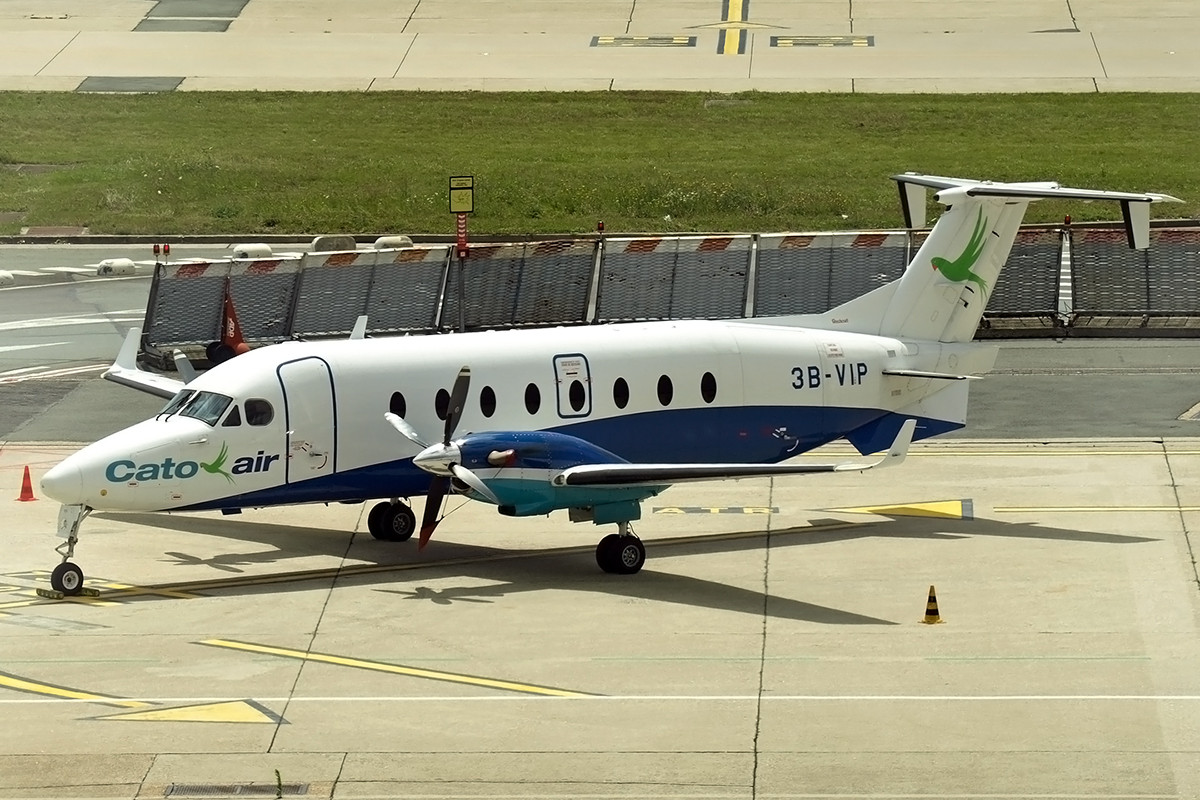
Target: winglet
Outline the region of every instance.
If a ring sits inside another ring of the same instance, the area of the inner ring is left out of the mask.
[[[899,466],[905,459],[912,441],[917,421],[913,419],[907,419],[902,425],[894,441],[886,454],[876,461],[867,463],[849,463],[838,465],[834,471],[850,471]]]
[[[110,381],[164,398],[171,398],[184,386],[184,382],[139,369],[137,365],[137,354],[140,346],[141,328],[131,328],[125,339],[113,365],[100,376]]]
[[[360,315],[357,318],[349,338],[351,340],[357,340],[365,338],[368,317],[365,315]]]
[[[136,359],[140,345],[141,329],[136,327],[129,330],[116,358],[113,366],[127,370],[134,370],[138,369]]]

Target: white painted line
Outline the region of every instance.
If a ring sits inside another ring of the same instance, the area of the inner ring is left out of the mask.
[[[45,267],[40,272],[49,273],[91,274],[95,274],[96,270],[94,269],[75,267]]]
[[[0,288],[0,292],[21,291],[25,291],[39,289],[61,289],[65,286],[75,286],[75,283],[67,284],[60,282],[49,282],[28,286],[16,286]],[[151,275],[136,275],[134,276],[110,277],[97,277],[86,282],[105,282],[139,280],[149,280]]]
[[[132,317],[128,315],[135,314],[144,315],[144,311],[140,309],[130,309],[99,314],[89,314],[27,319],[14,321],[0,324],[0,331],[35,329],[39,328],[112,323],[116,322],[141,321],[143,316]]]
[[[28,277],[40,277],[45,274],[39,271],[17,270],[10,269],[6,271],[13,275]]]
[[[22,345],[16,345],[0,346],[0,353],[39,348],[42,347],[60,346],[69,342],[51,342],[45,343]],[[8,374],[6,373],[0,373],[1,374]]]
[[[106,364],[94,365],[60,369],[28,374],[5,377],[0,377],[0,385],[12,384],[34,380],[41,380],[65,377],[103,370],[110,366]]]

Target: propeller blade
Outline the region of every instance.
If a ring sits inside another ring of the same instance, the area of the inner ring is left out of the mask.
[[[440,512],[443,500],[450,486],[450,479],[436,475],[431,482],[425,505],[422,521],[422,525],[419,535],[419,550],[424,549],[439,522],[438,516]]]
[[[470,370],[469,366],[463,366],[460,371],[453,386],[447,412],[443,444],[448,444],[461,418],[470,383]]]
[[[417,445],[423,448],[427,448],[430,446],[419,435],[414,428],[401,417],[391,412],[386,412],[384,418],[402,435],[407,439]]]
[[[499,499],[489,487],[476,475],[470,470],[459,464],[452,464],[450,468],[454,476],[469,486],[472,490],[488,499],[491,502],[497,505],[501,504]]]

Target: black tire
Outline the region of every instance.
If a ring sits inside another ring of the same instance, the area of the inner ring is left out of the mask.
[[[612,549],[616,569],[613,571],[619,574],[637,574],[645,563],[646,553],[643,543],[635,536],[619,537],[618,542]]]
[[[604,572],[614,574],[618,572],[618,549],[622,537],[616,534],[608,534],[598,544],[596,550],[596,562]]]
[[[367,522],[368,530],[374,538],[379,539],[382,531],[382,514],[389,508],[391,504],[387,502],[381,502],[373,506],[368,513]]]
[[[72,562],[63,562],[54,569],[51,576],[51,584],[53,589],[67,596],[77,596],[82,592],[84,585],[84,576],[82,570]]]
[[[401,542],[406,541],[412,537],[416,530],[416,516],[410,507],[403,503],[389,504],[381,513],[380,520],[379,533],[376,538],[386,541]]]
[[[213,363],[218,363],[217,353],[217,349],[222,343],[219,341],[215,341],[209,343],[206,347],[205,353],[208,360]]]

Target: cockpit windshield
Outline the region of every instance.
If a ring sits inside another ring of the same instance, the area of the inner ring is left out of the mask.
[[[158,416],[174,414],[179,411],[196,392],[191,389],[183,389],[174,395],[164,408],[160,411]]]
[[[231,403],[233,398],[217,393],[200,391],[179,411],[180,415],[198,419],[213,427]]]

